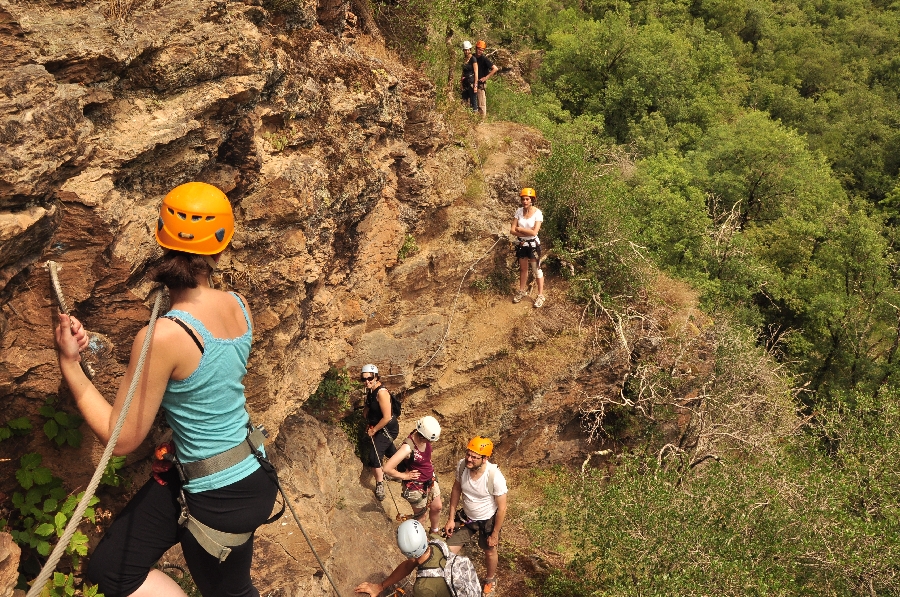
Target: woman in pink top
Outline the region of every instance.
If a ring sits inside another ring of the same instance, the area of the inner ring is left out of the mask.
[[[437,441],[440,435],[440,425],[434,417],[426,416],[416,421],[416,428],[407,438],[397,451],[384,465],[384,473],[392,477],[402,479],[402,495],[413,507],[413,518],[419,519],[424,525],[425,513],[429,515],[431,533],[439,532],[439,520],[442,507],[439,488],[431,460],[432,442]],[[397,470],[401,463],[407,460],[405,473]]]

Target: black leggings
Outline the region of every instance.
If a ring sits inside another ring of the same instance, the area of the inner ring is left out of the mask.
[[[169,548],[180,542],[192,577],[204,597],[258,597],[259,593],[253,585],[250,576],[254,537],[234,549],[222,564],[201,547],[186,528],[178,525],[180,506],[177,501],[180,483],[174,469],[162,477],[169,482],[165,487],[151,478],[128,503],[107,531],[91,557],[87,576],[108,597],[126,597],[138,589],[145,580],[151,569]],[[273,509],[277,487],[261,467],[249,476],[224,488],[196,493],[186,493],[189,510],[195,518],[215,529],[231,533],[242,533],[253,531],[267,520]]]

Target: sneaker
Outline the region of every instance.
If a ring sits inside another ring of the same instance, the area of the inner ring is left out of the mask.
[[[497,584],[495,579],[489,579],[485,581],[482,593],[482,597],[494,596],[495,594]]]
[[[535,308],[539,308],[543,306],[545,302],[545,296],[543,295],[538,295],[537,299],[535,300],[534,305]]]
[[[380,501],[384,500],[385,496],[384,482],[377,482],[375,488],[374,493],[376,498]]]
[[[517,292],[513,298],[512,302],[514,303],[518,303],[528,294],[526,290],[522,290],[517,291]]]

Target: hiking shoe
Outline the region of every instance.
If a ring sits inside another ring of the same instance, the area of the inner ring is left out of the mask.
[[[534,305],[535,308],[539,308],[543,306],[545,302],[545,296],[543,295],[538,295],[537,299],[535,300]]]
[[[513,298],[512,302],[514,303],[518,303],[528,294],[526,290],[519,290],[515,295]]]
[[[494,597],[496,589],[496,579],[489,579],[485,581],[482,593],[482,597]]]
[[[377,500],[381,501],[385,499],[385,490],[383,482],[377,482],[375,486],[374,493]]]

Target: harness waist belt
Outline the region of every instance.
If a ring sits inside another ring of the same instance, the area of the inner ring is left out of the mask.
[[[176,463],[182,482],[216,473],[243,461],[246,457],[252,454],[260,458],[258,451],[266,438],[264,429],[254,426],[249,426],[247,439],[230,449],[206,459],[189,463]],[[178,524],[186,527],[205,551],[217,558],[220,563],[226,559],[234,547],[242,545],[250,539],[254,532],[240,533],[228,533],[211,528],[193,517],[188,510],[186,498],[182,489],[178,498],[181,509]]]
[[[213,474],[227,469],[241,462],[262,446],[265,439],[264,433],[258,427],[253,427],[246,440],[230,449],[208,458],[198,461],[186,463],[180,463],[178,467],[180,476],[184,482]]]

